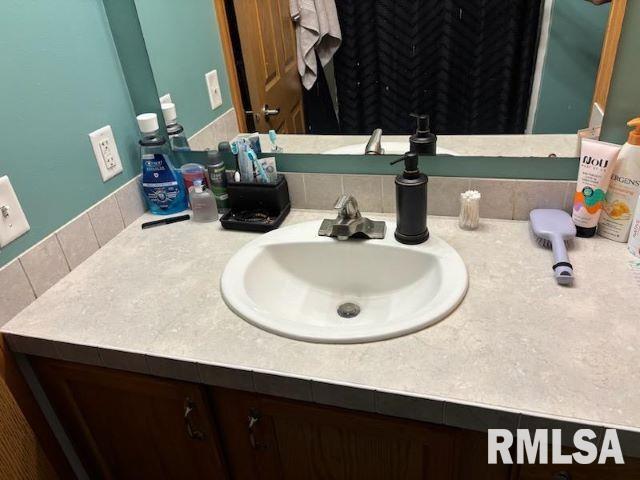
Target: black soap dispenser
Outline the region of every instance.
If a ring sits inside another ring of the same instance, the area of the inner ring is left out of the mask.
[[[417,124],[415,133],[410,138],[410,151],[418,154],[419,155],[436,155],[436,147],[437,139],[436,135],[430,132],[430,120],[429,115],[412,113],[410,116],[416,119]]]
[[[396,193],[396,206],[397,226],[394,237],[402,244],[419,244],[425,242],[429,236],[427,225],[427,189],[428,177],[418,170],[418,154],[413,152],[407,152],[404,156],[392,162],[394,164],[404,160],[405,166],[404,173],[395,177]]]

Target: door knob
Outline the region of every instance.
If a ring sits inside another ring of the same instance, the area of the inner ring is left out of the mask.
[[[266,104],[265,104],[262,110],[262,112],[265,118],[269,118],[269,117],[278,115],[280,112],[280,108],[278,107],[271,108]]]
[[[254,117],[254,121],[259,122],[261,114],[268,121],[269,117],[278,115],[281,112],[279,107],[270,108],[268,104],[265,104],[261,110],[261,111],[246,110],[245,113],[247,115],[251,115]]]

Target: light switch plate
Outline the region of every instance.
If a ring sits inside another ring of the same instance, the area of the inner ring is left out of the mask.
[[[214,110],[222,105],[223,102],[218,78],[217,71],[213,69],[213,71],[206,73],[205,76],[211,107]]]
[[[160,104],[163,105],[161,104],[173,103],[172,98],[170,93],[168,93],[160,97],[159,98]]]
[[[123,171],[121,160],[117,148],[111,127],[108,125],[89,134],[94,153],[103,181],[105,182]]]
[[[7,175],[0,178],[0,248],[2,248],[30,230],[29,224]]]

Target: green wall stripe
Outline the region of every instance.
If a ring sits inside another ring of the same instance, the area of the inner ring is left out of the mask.
[[[428,175],[458,177],[528,179],[553,180],[576,180],[578,172],[578,157],[559,158],[539,157],[474,157],[452,156],[420,157],[420,169]],[[287,172],[354,174],[397,174],[403,170],[400,164],[390,165],[389,162],[399,157],[394,155],[373,156],[361,155],[324,155],[302,154],[276,154],[278,171]],[[227,159],[227,168],[234,168],[233,160]]]

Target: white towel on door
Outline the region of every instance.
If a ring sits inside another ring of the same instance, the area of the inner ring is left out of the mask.
[[[298,70],[305,88],[309,90],[315,84],[318,74],[318,67],[316,57],[316,51],[323,67],[329,62],[341,44],[341,32],[336,8],[335,0],[290,0],[290,13],[296,27]]]

